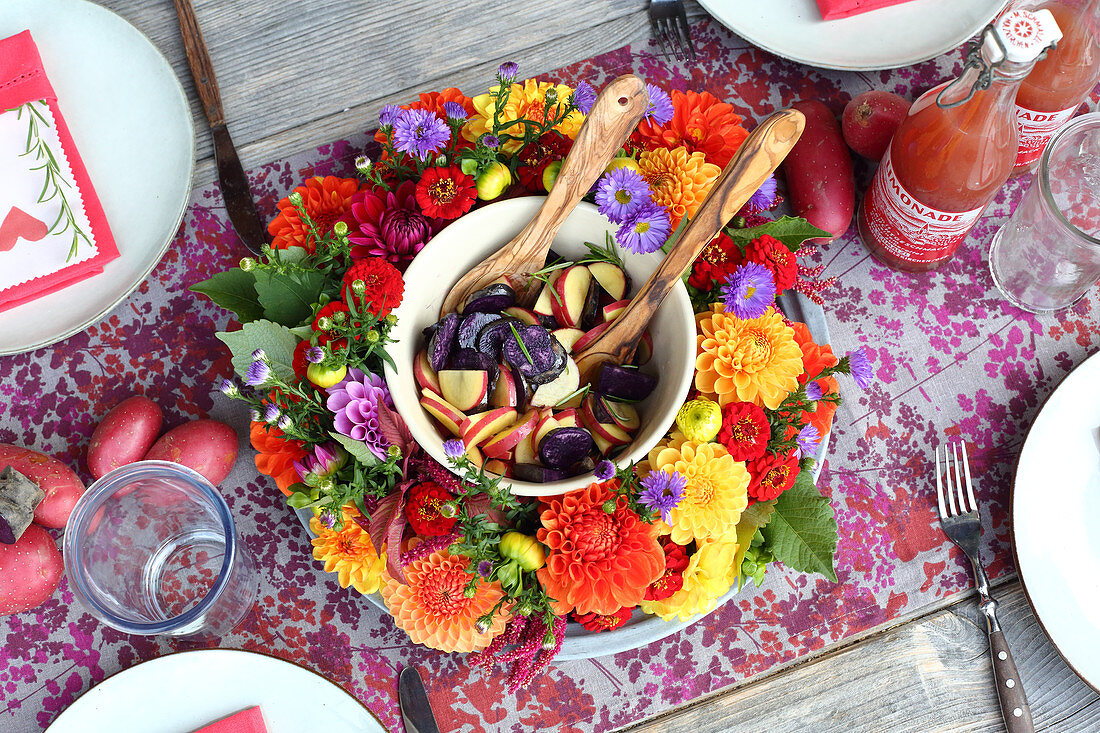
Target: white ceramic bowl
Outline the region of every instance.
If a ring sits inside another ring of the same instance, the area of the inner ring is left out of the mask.
[[[442,465],[449,465],[442,448],[443,439],[433,418],[419,405],[420,390],[414,379],[412,367],[416,353],[424,347],[422,330],[438,321],[442,301],[458,278],[514,237],[534,215],[544,198],[525,197],[495,203],[461,217],[432,239],[406,270],[404,300],[395,312],[398,322],[391,334],[396,341],[388,350],[398,368],[385,367],[385,377],[395,404],[417,442]],[[650,324],[654,356],[644,370],[660,377],[655,392],[638,406],[643,422],[633,441],[615,460],[622,465],[641,460],[669,429],[693,379],[696,348],[694,316],[686,290],[681,282],[672,290]],[[563,224],[553,243],[554,249],[567,258],[581,259],[587,252],[585,241],[602,244],[613,226],[594,206],[582,202]],[[528,496],[552,496],[583,488],[594,480],[591,473],[544,484],[506,479],[514,494]],[[656,269],[661,259],[657,254],[639,255],[620,250],[635,292]]]

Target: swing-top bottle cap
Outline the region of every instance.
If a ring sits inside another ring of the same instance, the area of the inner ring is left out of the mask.
[[[983,56],[991,63],[996,64],[1006,60],[1015,63],[1023,63],[1034,61],[1049,47],[1062,38],[1062,32],[1050,11],[1046,9],[1031,11],[1019,9],[1013,9],[1002,15],[993,25],[993,33],[986,33],[982,45]]]

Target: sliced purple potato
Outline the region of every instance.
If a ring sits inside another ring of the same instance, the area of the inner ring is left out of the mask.
[[[434,330],[429,340],[427,351],[430,365],[435,372],[444,368],[455,345],[456,336],[460,322],[459,315],[451,313],[445,316],[431,328]]]
[[[490,385],[495,384],[497,377],[498,367],[495,360],[486,354],[471,348],[459,348],[452,356],[449,362],[449,369],[462,370],[483,370],[489,375],[488,380]]]
[[[514,305],[516,301],[515,291],[509,285],[502,283],[494,283],[470,295],[461,311],[464,316],[474,313],[497,313]]]
[[[598,423],[613,423],[614,419],[607,408],[606,398],[602,395],[592,394],[592,413]]]
[[[549,249],[544,263],[544,267],[548,267],[553,265],[562,263],[567,261],[562,255],[551,248]]]
[[[568,477],[568,473],[563,470],[550,468],[536,464],[522,463],[517,463],[512,466],[513,472],[513,477],[520,480],[535,483],[547,483],[564,479]]]
[[[522,410],[526,409],[532,391],[528,383],[518,368],[507,364],[514,378],[516,393],[516,410]]]
[[[458,348],[476,348],[478,333],[488,324],[501,319],[503,317],[496,313],[474,313],[463,317],[457,331],[456,339]]]
[[[601,370],[595,386],[597,392],[612,400],[624,402],[640,402],[649,396],[655,388],[658,381],[656,377],[641,372],[636,367],[620,366],[606,363]]]
[[[590,279],[588,292],[582,309],[579,327],[585,331],[589,330],[596,325],[598,315],[600,314],[599,299],[601,290],[595,279]]]
[[[501,358],[501,352],[504,339],[510,334],[513,327],[518,331],[526,326],[518,318],[502,317],[500,319],[489,322],[479,332],[476,339],[476,349],[498,362]]]
[[[528,326],[508,333],[502,342],[502,355],[505,361],[517,369],[522,377],[531,385],[541,385],[553,380],[564,370],[568,356],[559,342],[542,326]]]
[[[576,427],[562,427],[551,430],[543,437],[538,446],[539,459],[548,467],[564,470],[584,459],[589,453],[594,445],[591,433],[587,429]]]

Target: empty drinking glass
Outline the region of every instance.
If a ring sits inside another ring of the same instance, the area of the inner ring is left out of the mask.
[[[80,498],[67,525],[64,540],[64,563],[74,594],[92,614],[108,625],[130,634],[215,637],[226,634],[244,618],[256,599],[258,580],[255,566],[241,542],[226,503],[214,487],[199,474],[181,465],[160,461],[144,461],[120,467],[97,480]]]
[[[1051,311],[1067,307],[1079,300],[1100,277],[1100,113],[1091,113],[1071,121],[1052,138],[1042,156],[1037,173],[1009,221],[995,233],[989,257],[993,281],[1008,300],[1018,307],[1033,312]]]

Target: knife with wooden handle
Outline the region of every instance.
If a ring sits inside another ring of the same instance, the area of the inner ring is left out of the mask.
[[[262,246],[267,242],[267,232],[256,208],[246,176],[227,128],[221,98],[214,71],[191,0],[174,0],[186,53],[196,88],[213,136],[215,157],[219,180],[228,215],[238,236],[252,252],[259,254]]]

